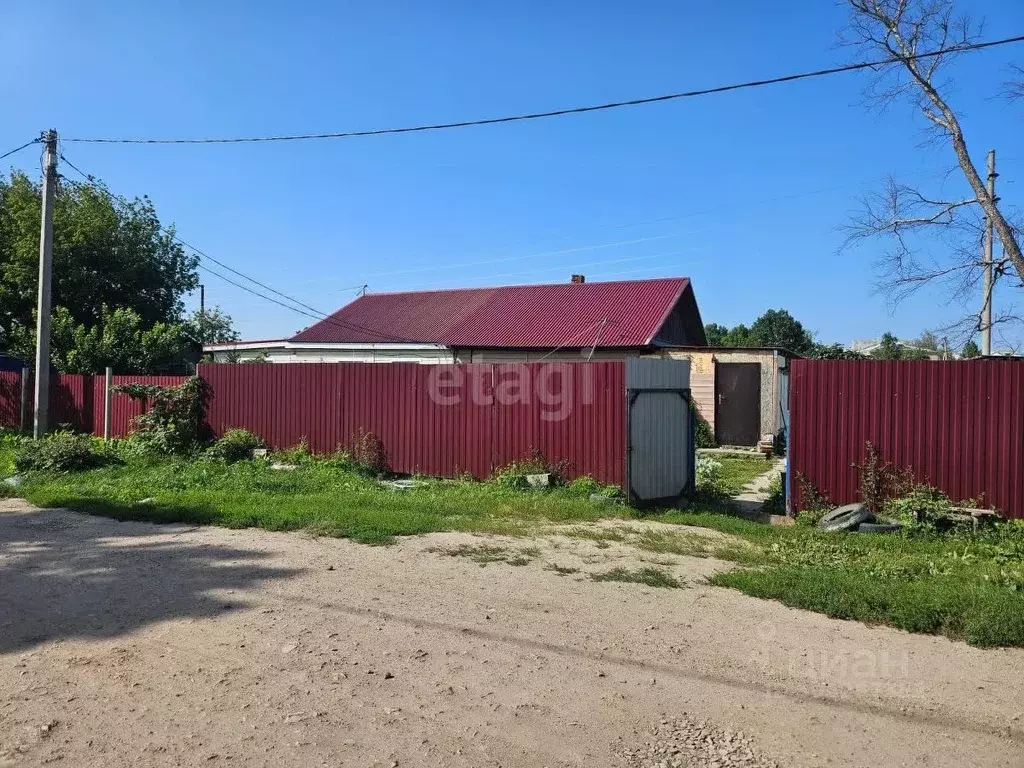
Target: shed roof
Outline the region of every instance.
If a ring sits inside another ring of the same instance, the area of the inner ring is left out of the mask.
[[[685,277],[644,280],[511,286],[364,295],[291,339],[295,342],[350,343],[432,343],[454,347],[552,348],[565,346],[638,347],[650,345],[691,282]]]

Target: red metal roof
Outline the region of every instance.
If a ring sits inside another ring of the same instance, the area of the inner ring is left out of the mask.
[[[550,348],[564,346],[639,347],[650,344],[690,283],[686,277],[647,280],[514,286],[398,293],[367,294],[290,339],[294,342],[359,343],[420,342],[459,347]]]

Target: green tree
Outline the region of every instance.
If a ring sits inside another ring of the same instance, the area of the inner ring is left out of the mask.
[[[63,309],[72,324],[97,329],[102,338],[105,307],[129,310],[137,317],[143,330],[179,322],[183,309],[182,296],[197,287],[196,256],[188,255],[174,239],[173,228],[162,228],[151,201],[145,197],[127,201],[115,198],[101,183],[60,183],[55,201],[52,304]],[[16,336],[34,324],[38,274],[38,246],[41,199],[40,187],[21,172],[12,172],[10,179],[0,176],[0,348],[13,345]]]
[[[812,337],[796,319],[787,311],[783,309],[767,311],[755,320],[750,329],[749,335],[755,346],[779,347],[801,355],[808,355],[814,350],[814,342]]]
[[[896,336],[890,332],[885,332],[881,338],[879,346],[871,352],[871,357],[875,359],[888,360],[896,360],[902,358],[902,349]]]
[[[187,369],[188,363],[198,358],[199,344],[194,341],[192,329],[188,325],[180,323],[157,323],[147,328],[139,315],[134,310],[123,308],[111,310],[105,306],[100,308],[100,322],[91,326],[76,323],[70,312],[64,307],[59,307],[53,312],[51,342],[51,363],[60,371],[66,373],[99,373],[109,366],[118,374],[133,374],[181,372]],[[13,330],[11,349],[14,354],[25,359],[32,359],[35,347],[35,327],[18,324]]]
[[[705,326],[705,330],[708,346],[726,346],[725,341],[730,331],[727,327],[716,323],[712,323]]]
[[[970,339],[964,346],[961,352],[961,358],[966,359],[971,359],[980,357],[981,353],[980,349],[974,340]]]
[[[801,355],[810,355],[814,348],[813,338],[787,310],[779,310],[769,310],[756,319],[750,327],[740,324],[730,329],[722,325],[714,323],[704,326],[709,346],[730,347],[780,347]]]
[[[218,307],[201,312],[197,310],[192,314],[187,323],[195,340],[203,344],[210,344],[234,342],[240,340],[240,335],[233,325],[232,318]]]
[[[831,345],[815,344],[809,356],[816,359],[833,360],[864,360],[866,356],[859,352],[842,347],[839,343],[835,343]]]
[[[925,349],[910,348],[917,344],[905,345],[891,332],[886,332],[881,338],[879,347],[871,352],[871,358],[885,360],[916,360],[929,359],[930,353]]]

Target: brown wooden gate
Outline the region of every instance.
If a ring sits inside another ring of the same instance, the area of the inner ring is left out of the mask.
[[[717,362],[715,374],[715,440],[720,445],[752,446],[758,443],[760,436],[760,405],[761,365],[757,363],[727,363]]]

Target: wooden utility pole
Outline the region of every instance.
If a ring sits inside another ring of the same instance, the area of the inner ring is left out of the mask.
[[[33,436],[38,439],[46,434],[48,426],[48,414],[50,355],[52,253],[53,241],[53,217],[57,180],[57,132],[52,129],[41,134],[44,150],[38,291],[35,374],[35,403]]]
[[[984,238],[983,305],[980,325],[982,345],[981,352],[983,356],[991,355],[992,302],[994,285],[993,267],[994,225],[991,217],[986,216]],[[995,186],[995,181],[998,175],[995,169],[996,150],[990,150],[988,154],[988,193],[993,203],[996,203]]]

